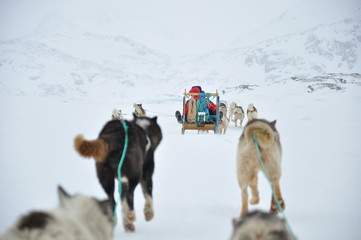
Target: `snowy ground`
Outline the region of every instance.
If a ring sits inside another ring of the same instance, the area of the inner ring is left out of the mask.
[[[286,205],[286,215],[298,239],[311,240],[330,239],[360,239],[361,203],[360,181],[357,176],[361,170],[361,158],[359,138],[361,134],[361,87],[352,86],[343,92],[321,91],[310,94],[291,84],[262,87],[252,91],[221,97],[229,103],[234,100],[245,108],[251,102],[259,109],[259,118],[276,119],[283,148],[283,173],[281,185]],[[82,158],[74,150],[72,145],[74,136],[81,132],[89,139],[96,138],[103,125],[110,117],[113,108],[120,108],[131,120],[132,103],[143,99],[85,99],[77,100],[50,98],[16,97],[0,97],[0,213],[0,234],[10,227],[19,216],[33,209],[51,209],[57,205],[56,185],[60,184],[71,193],[79,192],[105,199],[105,194],[99,184],[95,174],[94,161]],[[156,154],[156,167],[154,177],[154,192],[155,218],[150,222],[145,222],[142,212],[144,200],[139,188],[136,192],[135,203],[137,217],[135,233],[125,233],[120,224],[115,231],[115,239],[155,239],[159,240],[194,239],[229,239],[231,232],[231,218],[239,216],[241,205],[241,193],[236,180],[236,148],[242,129],[230,125],[226,135],[198,134],[194,131],[186,131],[185,135],[181,135],[181,127],[173,116],[175,109],[181,109],[181,98],[177,101],[144,96],[142,103],[149,115],[158,115],[164,138]],[[269,210],[271,193],[269,187],[263,175],[259,173],[260,204],[251,209]],[[212,91],[203,85],[204,90]]]

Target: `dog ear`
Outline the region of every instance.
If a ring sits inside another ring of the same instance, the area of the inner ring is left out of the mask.
[[[274,128],[275,128],[277,120],[273,120],[275,121],[271,122],[271,126]]]
[[[233,227],[235,227],[239,226],[242,222],[240,218],[234,218],[233,217],[232,222]]]
[[[157,122],[157,116],[156,116],[151,119],[153,122]]]
[[[112,216],[113,214],[112,207],[111,209],[111,204],[110,200],[106,199],[108,200],[98,201],[98,204],[104,214],[107,215]]]
[[[65,201],[70,198],[72,197],[59,185],[58,186],[58,195],[60,203],[60,205],[64,205]]]
[[[232,221],[232,226],[235,227],[237,223],[237,219],[235,218],[233,218]]]

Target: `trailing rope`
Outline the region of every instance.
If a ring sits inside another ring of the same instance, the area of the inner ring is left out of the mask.
[[[145,109],[146,112],[157,114],[157,116],[161,116],[174,117],[174,114],[169,114],[158,112],[147,110]]]
[[[275,191],[271,182],[267,171],[264,165],[260,151],[258,142],[257,137],[254,133],[253,137],[259,161],[267,180],[268,180],[269,185],[270,185],[273,197],[275,200],[278,208],[281,213],[282,214],[285,221],[287,227],[290,232],[294,237],[295,235],[293,231],[286,217],[283,209],[277,196],[276,195]]]
[[[121,203],[122,187],[121,174],[121,170],[125,157],[128,145],[128,127],[125,121],[121,121],[123,128],[125,132],[125,137],[123,151],[119,162],[117,171],[118,187],[119,196],[115,206],[113,216],[114,214],[114,229],[117,224],[117,210],[119,203],[120,201]]]

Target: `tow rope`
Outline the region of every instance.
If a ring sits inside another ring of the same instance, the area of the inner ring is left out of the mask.
[[[283,209],[278,198],[275,193],[275,191],[271,182],[269,176],[262,159],[261,155],[257,138],[257,137],[254,133],[253,137],[259,161],[262,168],[264,174],[271,188],[272,194],[274,199],[275,199],[277,206],[279,210],[283,216],[286,225],[291,234],[296,237],[286,217]]]
[[[128,145],[128,127],[125,121],[121,121],[125,133],[125,137],[123,151],[119,162],[117,171],[118,187],[118,191],[119,195],[118,200],[114,208],[114,214],[113,212],[114,218],[114,222],[113,231],[117,223],[117,210],[119,203],[120,201],[121,203],[122,190],[121,171],[122,166],[124,161]]]

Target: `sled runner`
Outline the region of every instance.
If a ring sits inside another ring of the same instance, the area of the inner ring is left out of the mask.
[[[186,130],[204,130],[202,131],[212,130],[216,133],[218,133],[219,118],[219,95],[217,89],[215,93],[193,92],[194,91],[187,92],[185,89],[183,100],[183,118],[179,112],[175,114],[178,120],[182,125],[182,129],[181,131],[183,135]],[[213,100],[215,97],[215,104],[211,101],[211,97]]]

